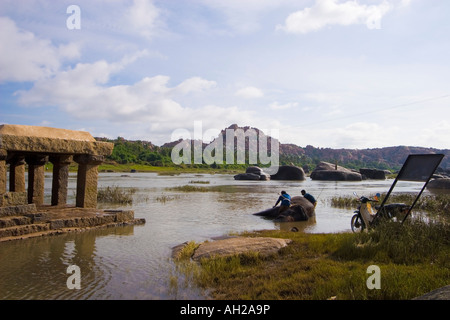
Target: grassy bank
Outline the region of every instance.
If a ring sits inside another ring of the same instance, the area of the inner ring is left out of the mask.
[[[448,226],[440,223],[425,224],[419,221],[411,221],[402,225],[398,223],[386,223],[367,233],[307,234],[298,232],[262,231],[244,234],[248,236],[261,236],[287,238],[294,240],[291,244],[281,250],[279,254],[264,258],[254,254],[203,260],[199,265],[188,260],[195,247],[193,242],[187,248],[184,257],[178,264],[179,270],[184,274],[196,285],[211,291],[214,299],[273,299],[277,300],[304,299],[410,299],[450,283],[450,230]],[[366,281],[373,274],[367,272],[367,268],[373,264],[380,268],[381,289],[368,289]]]
[[[99,166],[99,172],[130,172],[134,171],[139,172],[151,172],[170,175],[172,174],[191,173],[207,173],[212,174],[216,173],[231,174],[235,174],[243,172],[244,170],[235,169],[215,168],[201,168],[182,166],[175,166],[171,167],[163,166],[156,166],[136,164],[103,164]]]
[[[426,195],[422,195],[417,202],[414,208],[415,211],[418,210],[440,215],[449,219],[450,215],[450,194],[446,194]],[[337,196],[330,199],[330,201],[332,206],[336,207],[345,208],[356,208],[360,204],[358,198],[354,196]],[[417,195],[415,194],[409,194],[404,193],[400,194],[395,194],[390,196],[388,203],[404,203],[408,205],[412,205]],[[382,194],[380,199],[378,203],[374,203],[374,205],[381,204],[386,194]],[[374,196],[369,196],[372,198]]]
[[[98,172],[106,172],[129,173],[134,171],[137,172],[151,172],[170,175],[172,174],[191,173],[207,173],[212,174],[216,173],[231,174],[235,174],[245,172],[245,169],[238,169],[202,167],[180,166],[155,166],[139,164],[118,164],[104,163],[98,166]],[[72,163],[68,169],[72,172],[76,172],[79,166],[75,163]],[[50,162],[46,164],[45,169],[48,172],[52,172],[53,168],[52,162],[51,164]]]

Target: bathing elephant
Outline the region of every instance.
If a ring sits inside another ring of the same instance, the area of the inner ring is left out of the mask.
[[[315,215],[315,209],[313,204],[308,200],[302,196],[296,196],[291,198],[291,205],[289,209],[284,211],[282,214],[279,214],[279,207],[271,208],[260,212],[254,213],[254,215],[261,216],[271,219],[278,222],[308,221],[307,220]]]

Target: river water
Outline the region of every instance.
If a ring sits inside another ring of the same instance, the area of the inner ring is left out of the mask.
[[[350,220],[354,210],[331,207],[329,199],[334,196],[351,195],[356,192],[360,195],[372,195],[388,191],[394,180],[350,182],[300,181],[235,181],[232,175],[220,174],[195,174],[161,175],[153,173],[99,173],[99,188],[110,186],[119,186],[123,188],[135,188],[133,205],[118,207],[99,203],[99,207],[133,209],[137,218],[146,218],[146,223],[141,225],[102,229],[62,235],[6,242],[0,242],[0,299],[147,299],[152,300],[165,299],[206,299],[206,295],[197,288],[185,285],[184,280],[174,281],[181,278],[177,273],[171,257],[171,248],[186,241],[200,242],[231,233],[264,229],[276,229],[289,230],[294,226],[304,232],[319,233],[350,232]],[[274,206],[281,190],[285,190],[293,196],[299,195],[303,188],[318,199],[315,219],[307,222],[277,223],[251,214]],[[80,289],[68,289],[67,281],[71,274],[66,271],[71,264],[80,267]],[[398,182],[394,192],[419,192],[423,184],[411,182]],[[173,191],[168,188],[187,185],[209,188],[208,192],[193,192]],[[71,176],[69,183],[69,203],[75,203],[76,176]],[[46,177],[46,203],[50,202],[51,177]]]

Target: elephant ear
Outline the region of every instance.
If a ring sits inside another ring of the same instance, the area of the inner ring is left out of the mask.
[[[305,211],[303,207],[299,205],[295,205],[289,208],[295,212],[295,220],[298,221],[306,221],[308,220],[308,216]]]

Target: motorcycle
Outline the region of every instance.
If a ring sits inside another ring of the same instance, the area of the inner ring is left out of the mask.
[[[372,207],[371,202],[378,202],[380,197],[378,192],[373,199],[363,196],[359,197],[360,204],[351,219],[351,228],[353,232],[361,232],[375,224],[376,220],[380,217],[384,218],[391,219],[398,216],[399,214],[406,213],[410,207],[407,205],[402,203],[398,203],[390,204],[383,206],[382,210],[378,210],[381,208],[377,207],[375,208],[379,211],[375,212]],[[355,193],[353,194],[356,196],[358,195]]]

